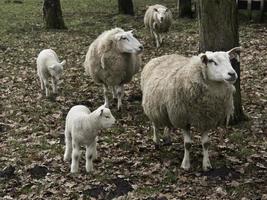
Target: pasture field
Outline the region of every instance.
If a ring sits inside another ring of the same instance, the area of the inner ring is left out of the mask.
[[[144,199],[148,200],[185,199],[267,199],[267,81],[267,24],[240,23],[240,43],[244,50],[241,55],[241,83],[243,107],[250,120],[225,129],[219,128],[211,131],[210,159],[214,169],[208,172],[202,172],[202,149],[200,143],[200,134],[194,130],[194,141],[191,154],[192,168],[188,172],[179,168],[183,157],[183,138],[180,130],[173,130],[171,136],[173,143],[156,150],[152,140],[152,132],[149,121],[144,114],[141,106],[140,73],[135,75],[132,82],[126,86],[126,92],[123,102],[123,112],[116,112],[116,101],[112,102],[111,110],[118,121],[116,127],[99,133],[98,150],[100,157],[94,164],[95,171],[91,175],[85,172],[84,150],[82,156],[79,174],[70,174],[70,164],[63,162],[64,144],[64,125],[67,112],[73,105],[82,104],[94,110],[104,102],[102,87],[94,83],[90,77],[84,74],[83,62],[90,43],[103,31],[115,27],[121,27],[127,30],[136,28],[136,36],[144,46],[143,63],[147,63],[152,58],[166,54],[176,53],[189,56],[198,54],[198,23],[196,19],[178,19],[175,7],[176,0],[165,0],[159,1],[173,11],[174,23],[161,48],[156,49],[148,31],[144,28],[143,17],[147,5],[156,4],[157,0],[135,0],[136,17],[117,15],[117,0],[61,0],[63,15],[67,30],[48,31],[43,28],[42,0],[25,0],[23,4],[8,3],[0,0],[0,83],[1,87],[0,142],[0,199]],[[41,92],[36,70],[36,57],[43,48],[53,48],[61,60],[66,59],[67,61],[59,94],[55,101],[46,98]]]

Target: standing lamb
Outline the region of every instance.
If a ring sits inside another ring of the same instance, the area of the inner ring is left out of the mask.
[[[170,27],[172,23],[172,14],[170,10],[164,6],[157,4],[156,5],[150,6],[148,8],[146,12],[144,17],[144,21],[145,27],[149,29],[152,37],[156,40],[156,47],[159,48],[162,43],[163,39],[163,36],[160,34],[168,32]]]
[[[227,124],[234,110],[233,99],[233,94],[235,91],[233,84],[238,77],[231,65],[230,59],[234,58],[239,59],[240,47],[236,47],[227,52],[208,52],[189,58],[178,55],[168,55],[152,59],[144,68],[141,75],[141,87],[143,95],[142,105],[145,113],[153,124],[154,130],[154,142],[158,144],[159,140],[157,133],[159,127],[174,127],[183,129],[184,143],[185,152],[181,167],[187,170],[190,168],[189,150],[192,143],[190,131],[190,127],[193,126],[203,132],[201,138],[203,150],[203,170],[208,170],[211,166],[208,153],[209,139],[206,131],[222,123],[227,119]]]
[[[63,65],[65,65],[66,61],[64,60],[60,63],[56,53],[51,49],[43,49],[39,54],[37,58],[37,73],[39,77],[41,84],[41,89],[43,90],[45,86],[46,97],[50,96],[49,95],[49,88],[48,90],[49,85],[49,81],[48,80],[50,76],[52,79],[52,89],[54,94],[57,93],[58,83],[60,78],[63,71]]]
[[[139,71],[141,63],[141,52],[143,51],[143,47],[133,35],[131,30],[126,32],[120,28],[115,28],[110,30],[103,32],[90,46],[85,59],[84,65],[86,73],[90,75],[96,83],[102,84],[104,88],[104,92],[105,104],[108,108],[109,104],[108,99],[108,86],[112,86],[113,98],[118,98],[118,108],[119,110],[122,104],[122,99],[124,92],[123,84],[130,82],[134,74],[135,74]]]
[[[115,123],[115,119],[111,113],[109,109],[104,106],[100,107],[92,113],[86,106],[81,105],[77,105],[73,107],[68,113],[66,118],[65,131],[65,141],[66,145],[64,157],[64,161],[72,160],[71,167],[71,172],[73,173],[78,172],[80,155],[80,146],[85,144],[86,148],[86,171],[88,172],[93,171],[93,159],[95,159],[97,155],[96,146],[97,141],[96,140],[97,135],[98,131],[102,128],[109,128]]]

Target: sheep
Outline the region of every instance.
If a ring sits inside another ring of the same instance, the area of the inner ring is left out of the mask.
[[[130,82],[134,74],[135,74],[139,71],[141,63],[141,54],[143,50],[143,46],[139,42],[133,35],[132,31],[127,31],[127,32],[120,28],[115,28],[110,30],[103,32],[90,46],[88,50],[84,64],[85,70],[86,73],[91,76],[94,81],[103,85],[104,93],[105,105],[109,108],[108,93],[108,87],[111,86],[112,88],[113,98],[118,98],[118,105],[117,103],[118,111],[121,107],[122,103],[122,99],[124,92],[124,84]]]
[[[170,27],[172,23],[172,14],[170,10],[164,6],[157,4],[156,5],[150,6],[148,8],[145,14],[144,19],[144,23],[146,28],[150,30],[151,36],[154,37],[154,38],[156,42],[156,46],[158,49],[161,45],[163,40],[163,36],[160,34],[168,32]]]
[[[41,85],[41,89],[43,90],[45,86],[46,97],[50,96],[49,95],[49,90],[48,88],[49,82],[48,80],[50,76],[52,79],[52,89],[54,94],[56,94],[58,89],[58,82],[60,78],[63,71],[63,64],[64,66],[66,62],[64,59],[61,63],[59,60],[56,53],[51,49],[43,49],[39,54],[37,58],[37,73],[39,77]]]
[[[86,171],[89,172],[93,171],[93,160],[96,159],[97,155],[96,147],[98,130],[105,128],[109,128],[115,123],[115,119],[109,109],[105,107],[105,105],[99,107],[99,108],[92,112],[85,106],[81,105],[77,105],[72,107],[68,113],[66,118],[65,129],[65,145],[64,161],[72,160],[71,165],[71,173],[75,173],[78,172],[80,155],[80,146],[85,144],[86,148]]]
[[[193,126],[202,132],[201,140],[203,151],[203,161],[202,165],[204,171],[208,170],[211,166],[208,153],[209,140],[207,130],[214,128],[226,120],[228,125],[229,118],[234,113],[233,94],[236,88],[232,85],[238,77],[230,63],[230,59],[234,58],[239,59],[240,47],[236,47],[226,52],[212,52],[208,51],[197,56],[190,58],[179,55],[167,55],[153,59],[146,64],[141,74],[141,87],[143,95],[142,104],[145,113],[153,124],[154,142],[158,145],[159,139],[157,132],[159,127],[165,127],[169,128],[173,127],[182,129],[184,138],[184,156],[181,167],[187,171],[190,167],[189,149],[191,146],[191,141],[190,127]]]

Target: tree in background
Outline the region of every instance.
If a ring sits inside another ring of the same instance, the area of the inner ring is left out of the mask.
[[[45,23],[45,27],[48,29],[64,29],[66,28],[62,15],[60,0],[44,0],[43,5],[43,15]]]
[[[122,14],[130,15],[134,15],[133,3],[132,0],[118,0],[119,13]]]
[[[238,14],[237,10],[236,1],[232,0],[218,0],[214,1],[206,0],[199,0],[198,5],[198,10],[200,33],[200,39],[199,50],[200,52],[211,51],[227,51],[234,47],[240,46],[239,45],[238,20]],[[236,60],[231,60],[232,65],[236,72],[238,76],[238,78],[235,84],[236,92],[234,96],[234,102],[235,110],[234,115],[230,123],[235,124],[247,118],[246,117],[243,112],[241,99],[240,82],[240,62]]]
[[[179,17],[190,17],[191,19],[193,12],[192,14],[192,9],[191,0],[177,0],[178,18]]]

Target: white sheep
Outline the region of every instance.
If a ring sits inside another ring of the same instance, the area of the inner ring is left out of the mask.
[[[122,99],[124,92],[123,84],[130,82],[134,74],[135,74],[139,71],[141,63],[141,52],[143,51],[143,47],[133,35],[131,30],[126,32],[120,28],[115,28],[110,30],[103,32],[90,46],[85,59],[84,65],[86,73],[90,75],[96,83],[99,83],[103,85],[104,91],[105,104],[108,108],[109,104],[108,97],[108,87],[112,86],[113,98],[118,98],[118,108],[119,110],[122,104]]]
[[[92,112],[85,106],[81,105],[77,105],[72,107],[68,113],[66,118],[65,129],[65,144],[66,144],[64,157],[64,161],[72,160],[71,165],[71,173],[75,173],[78,172],[80,155],[80,146],[85,144],[86,148],[86,171],[88,172],[93,171],[93,161],[97,156],[96,146],[97,140],[96,141],[97,135],[99,130],[103,128],[109,128],[115,123],[115,119],[112,114],[110,110],[104,105]]]
[[[51,49],[43,49],[39,54],[37,58],[37,73],[39,77],[41,85],[41,89],[43,90],[45,86],[46,97],[47,96],[48,98],[49,94],[49,88],[48,90],[49,84],[49,80],[50,76],[52,80],[52,87],[53,93],[57,93],[58,83],[60,78],[63,71],[63,65],[65,65],[66,61],[64,60],[60,63],[56,53]]]
[[[170,27],[172,23],[172,14],[170,10],[164,6],[157,4],[155,5],[149,6],[146,12],[144,17],[144,21],[145,27],[149,29],[152,37],[156,40],[156,47],[159,48],[162,43],[163,39],[163,36],[160,34],[168,32]]]
[[[142,104],[145,113],[153,124],[154,130],[154,142],[158,144],[159,140],[157,131],[159,127],[174,127],[183,129],[184,143],[185,152],[181,167],[187,170],[190,168],[189,150],[192,140],[191,141],[190,127],[193,126],[203,132],[201,138],[203,150],[203,170],[207,170],[212,167],[209,160],[208,149],[209,139],[206,131],[222,123],[227,119],[227,123],[234,111],[233,98],[233,94],[235,90],[233,84],[238,77],[231,65],[230,58],[239,58],[240,47],[236,47],[227,52],[208,52],[189,58],[178,55],[168,55],[152,59],[144,68],[141,74],[141,87],[143,95]]]

